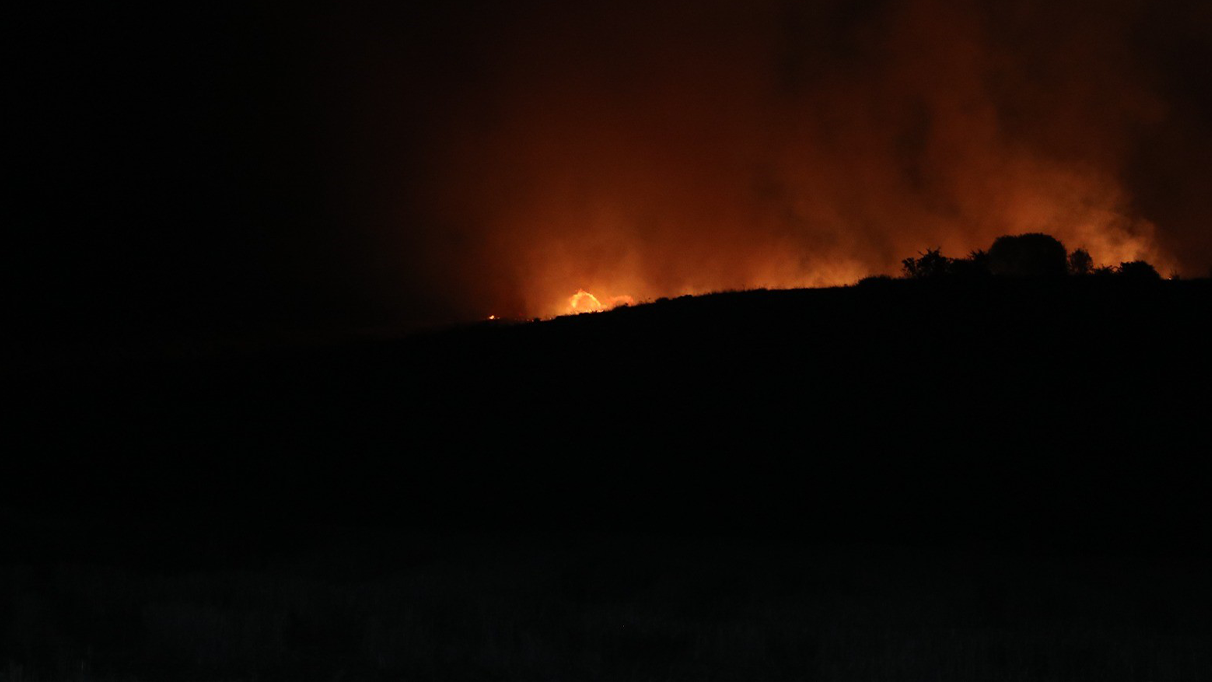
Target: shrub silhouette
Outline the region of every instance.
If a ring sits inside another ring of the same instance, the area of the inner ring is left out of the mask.
[[[986,277],[990,274],[989,265],[989,254],[982,250],[976,250],[971,252],[967,258],[951,260],[949,271],[953,277],[965,279],[976,279]]]
[[[882,286],[894,281],[894,278],[888,275],[879,274],[881,275],[873,275],[865,277],[859,280],[857,284],[864,287],[871,286]]]
[[[903,272],[906,278],[913,279],[928,279],[946,276],[951,270],[951,259],[941,255],[941,248],[927,249],[925,253],[919,252],[919,258],[908,257],[902,261]]]
[[[989,251],[974,250],[966,258],[950,258],[943,255],[940,248],[934,248],[902,260],[903,278],[917,280],[937,279],[956,280],[974,280],[992,275],[1035,278],[1061,278],[1068,275],[1077,276],[1118,277],[1139,281],[1154,281],[1162,279],[1154,266],[1143,260],[1124,262],[1117,266],[1095,265],[1094,260],[1085,249],[1079,248],[1068,254],[1062,242],[1049,235],[1038,232],[1019,235],[997,237]],[[889,279],[890,278],[865,278],[861,283],[866,284]]]
[[[1084,249],[1079,248],[1073,251],[1068,258],[1068,271],[1070,275],[1079,276],[1091,275],[1094,270],[1093,260],[1089,253]]]
[[[1060,241],[1049,235],[1038,233],[1031,233],[1015,236],[1003,236],[996,239],[988,254],[990,272],[996,275],[1024,277],[1064,277],[1069,271],[1069,259],[1066,249]]]
[[[1136,281],[1158,281],[1162,278],[1152,264],[1142,260],[1126,262],[1121,263],[1115,270],[1116,274],[1124,278]]]

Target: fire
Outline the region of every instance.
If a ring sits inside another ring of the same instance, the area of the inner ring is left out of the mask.
[[[583,289],[579,290],[568,299],[568,313],[576,314],[605,311],[621,305],[631,305],[635,302],[631,296],[625,295],[608,297],[604,302]]]
[[[604,309],[600,301],[592,294],[580,288],[577,292],[570,297],[568,303],[570,311],[575,314],[589,312],[597,312]]]

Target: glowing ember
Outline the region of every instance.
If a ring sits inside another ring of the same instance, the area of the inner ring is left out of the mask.
[[[490,315],[487,319],[491,321],[497,319],[497,316],[495,315]]]

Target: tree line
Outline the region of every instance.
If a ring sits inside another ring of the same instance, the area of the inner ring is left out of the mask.
[[[940,248],[928,249],[917,256],[902,259],[902,278],[917,280],[948,278],[953,279],[966,279],[996,276],[1051,278],[1097,276],[1102,277],[1115,277],[1141,281],[1160,281],[1161,276],[1153,265],[1143,260],[1126,261],[1116,265],[1095,265],[1094,260],[1085,249],[1079,248],[1069,252],[1059,240],[1047,234],[1029,233],[1030,234],[999,236],[988,250],[974,250],[967,257],[953,258],[943,255]]]

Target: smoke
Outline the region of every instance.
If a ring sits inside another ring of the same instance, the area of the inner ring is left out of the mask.
[[[439,58],[449,62],[434,68],[462,86],[403,85],[416,98],[433,97],[407,148],[423,160],[402,191],[379,193],[374,201],[407,203],[380,232],[383,251],[399,253],[393,264],[459,315],[548,315],[568,312],[569,297],[584,289],[601,300],[627,296],[636,300],[735,288],[821,286],[851,283],[868,274],[898,272],[900,259],[931,246],[958,257],[1005,234],[1045,232],[1107,264],[1146,258],[1164,272],[1204,273],[1212,248],[1197,219],[1212,214],[1207,201],[1180,180],[1210,176],[1200,153],[1167,154],[1193,144],[1212,148],[1206,130],[1198,139],[1173,133],[1177,121],[1198,127],[1202,103],[1191,100],[1188,72],[1167,62],[1161,46],[1177,26],[1207,25],[1208,12],[1177,7],[1163,16],[1145,3],[977,3],[940,0],[889,2],[615,2],[476,9],[459,16],[462,38],[435,54],[411,52],[399,59]],[[1141,178],[1180,178],[1167,186]]]

